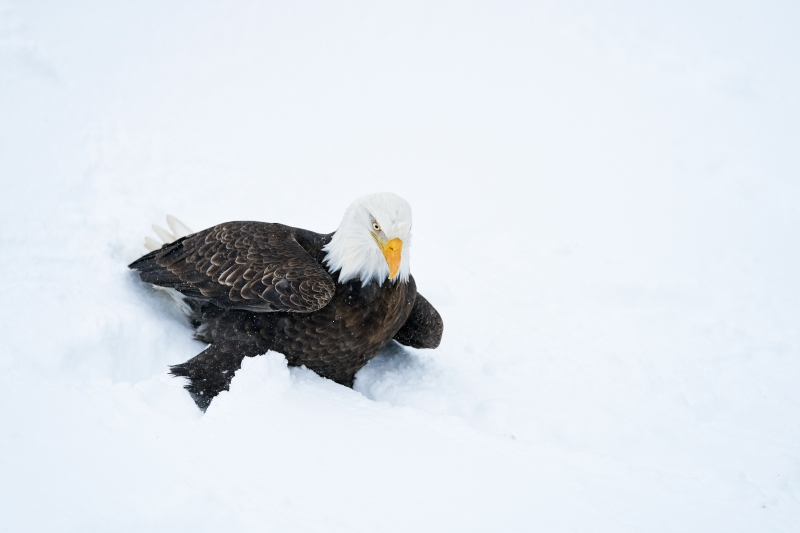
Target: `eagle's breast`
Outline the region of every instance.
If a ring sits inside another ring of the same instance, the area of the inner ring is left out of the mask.
[[[304,364],[309,368],[338,382],[350,385],[355,373],[392,339],[406,321],[412,309],[416,295],[416,285],[411,277],[407,283],[369,283],[363,286],[359,280],[352,280],[343,284],[336,282],[336,291],[329,304],[315,313],[273,313],[260,315],[263,325],[263,336],[273,340],[273,349],[282,353],[286,356],[290,364]]]

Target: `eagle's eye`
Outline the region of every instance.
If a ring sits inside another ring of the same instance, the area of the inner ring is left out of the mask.
[[[381,229],[378,223],[377,222],[373,222],[372,224],[372,228],[377,232],[381,231]]]

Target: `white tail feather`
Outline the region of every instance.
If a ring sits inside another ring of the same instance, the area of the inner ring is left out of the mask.
[[[171,215],[166,216],[167,225],[173,233],[171,233],[164,228],[155,224],[151,227],[161,241],[146,236],[144,244],[145,248],[151,252],[159,249],[165,244],[171,243],[178,239],[194,233],[189,227],[179,220]]]
[[[174,234],[176,239],[181,238],[193,233],[191,229],[179,220],[172,216],[168,214],[166,217],[167,224]]]
[[[144,245],[147,250],[152,252],[160,248],[163,244],[155,240],[150,237],[145,237],[145,240]]]
[[[175,240],[175,236],[174,236],[165,229],[159,226],[154,224],[152,228],[156,234],[165,244],[173,242]]]

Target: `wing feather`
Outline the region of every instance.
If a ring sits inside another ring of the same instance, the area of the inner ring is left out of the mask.
[[[402,327],[393,338],[402,344],[416,348],[436,348],[440,343],[443,331],[443,320],[436,310],[421,294],[417,293],[411,313]]]
[[[221,307],[267,312],[276,311],[313,312],[325,306],[335,293],[335,285],[327,270],[297,241],[297,230],[285,225],[256,222],[228,222],[182,238],[144,256],[131,264],[130,268],[137,270],[142,280],[160,286],[173,288],[188,296],[205,299]]]

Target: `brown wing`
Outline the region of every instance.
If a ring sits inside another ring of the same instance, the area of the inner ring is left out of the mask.
[[[142,257],[128,266],[138,271],[142,280],[163,287],[173,288],[190,297],[206,300],[221,307],[265,312],[274,311],[313,312],[325,306],[335,293],[335,284],[326,270],[296,239],[300,230],[285,225],[257,222],[228,222],[182,238]]]
[[[440,343],[443,331],[443,321],[436,309],[418,292],[411,312],[405,323],[393,338],[402,344],[416,348],[436,348]]]

